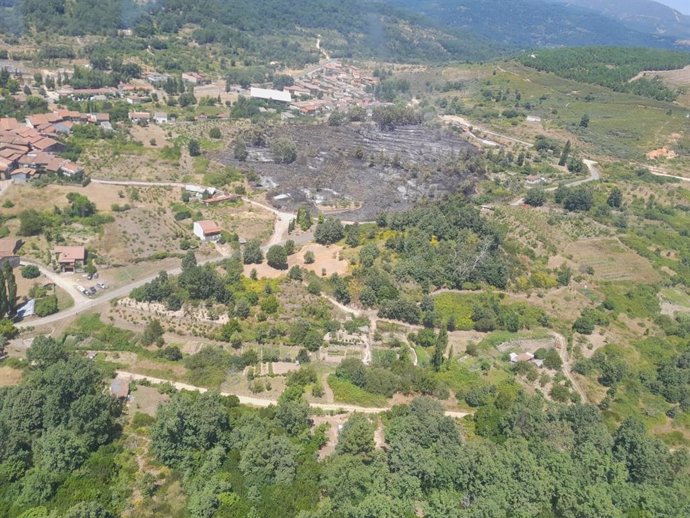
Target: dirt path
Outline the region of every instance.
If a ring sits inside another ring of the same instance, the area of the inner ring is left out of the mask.
[[[572,366],[567,347],[567,341],[564,336],[558,333],[552,331],[552,335],[558,343],[557,349],[561,358],[563,364],[562,369],[565,376],[571,383],[574,390],[580,395],[582,403],[585,404],[588,402],[588,398],[585,391],[584,391],[575,378],[572,373]]]
[[[208,392],[208,389],[187,384],[124,371],[118,370],[116,373],[116,378],[126,380],[130,382],[135,381],[147,381],[153,385],[170,384],[178,390],[184,390],[202,393]],[[310,407],[326,411],[350,413],[357,412],[369,414],[379,414],[387,411],[392,407],[373,408],[375,407],[364,407],[335,403],[309,403]],[[236,396],[241,404],[251,406],[263,408],[277,404],[278,399],[266,399],[240,395],[227,392],[219,392],[224,396]],[[453,411],[446,411],[445,415],[455,418],[462,418],[470,414],[469,412]]]
[[[321,378],[321,381],[324,392],[324,397],[328,403],[332,403],[336,400],[333,392],[328,382],[328,374],[324,373]]]

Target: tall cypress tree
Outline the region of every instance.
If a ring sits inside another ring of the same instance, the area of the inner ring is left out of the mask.
[[[4,268],[0,268],[0,319],[4,318],[8,312],[8,304],[6,288],[5,280],[3,270],[4,272]]]
[[[559,166],[564,166],[566,163],[570,153],[571,149],[571,144],[570,140],[568,140],[565,145],[562,152],[559,162]]]
[[[448,335],[447,330],[442,326],[436,339],[434,353],[432,359],[432,365],[435,371],[439,371],[444,361],[444,355],[446,348],[448,344]]]
[[[14,315],[16,310],[17,290],[17,284],[13,270],[9,262],[5,262],[4,267],[4,274],[6,285],[7,308],[7,312],[10,316]]]

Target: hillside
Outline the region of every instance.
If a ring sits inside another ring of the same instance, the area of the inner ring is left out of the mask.
[[[630,27],[619,20],[592,9],[586,9],[567,1],[567,6],[541,0],[485,0],[480,2],[475,0],[390,0],[393,5],[417,12],[435,21],[443,27],[469,29],[493,41],[515,47],[603,45],[668,47],[673,46],[674,39],[654,32]]]
[[[115,36],[118,29],[131,29],[140,40],[133,47],[161,46],[160,40],[178,36],[186,38],[191,34],[191,40],[199,44],[216,44],[223,47],[224,53],[237,56],[243,52],[262,59],[270,58],[300,64],[317,61],[320,55],[314,44],[317,34],[323,34],[328,41],[328,50],[333,57],[360,57],[404,61],[435,61],[451,59],[484,59],[496,53],[494,46],[469,32],[443,28],[415,14],[364,1],[340,2],[333,0],[300,0],[296,2],[269,0],[263,2],[214,0],[195,2],[188,0],[157,0],[150,2],[135,2],[131,0],[107,0],[100,2],[85,0],[44,2],[40,0],[3,0],[6,5],[4,18],[14,22],[5,24],[4,30],[18,35],[43,33],[49,31],[67,36],[99,35]]]
[[[649,0],[558,0],[564,4],[588,8],[620,21],[630,28],[645,33],[664,35],[681,38],[690,38],[690,16],[685,15],[672,8],[657,2]]]

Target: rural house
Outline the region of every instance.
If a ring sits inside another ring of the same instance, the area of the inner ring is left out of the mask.
[[[59,265],[60,272],[74,272],[83,267],[86,260],[86,249],[82,246],[56,246],[54,249],[55,262]]]
[[[208,220],[201,220],[194,223],[193,231],[196,236],[203,241],[218,241],[221,236],[221,229],[214,221]]]

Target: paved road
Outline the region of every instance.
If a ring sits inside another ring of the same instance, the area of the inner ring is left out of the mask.
[[[178,382],[174,382],[159,378],[119,370],[115,372],[117,378],[129,381],[147,381],[152,384],[156,385],[169,383],[178,390],[184,390],[205,393],[209,389]],[[355,412],[371,414],[379,414],[390,410],[390,407],[377,408],[373,407],[363,407],[359,406],[335,403],[309,403],[310,407],[326,411],[351,413]],[[219,392],[224,396],[236,396],[241,404],[251,406],[264,408],[278,403],[277,399],[267,399],[238,395],[228,392]],[[455,411],[446,411],[444,415],[455,418],[462,418],[470,414],[469,412]]]

